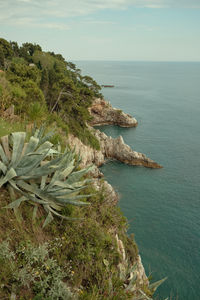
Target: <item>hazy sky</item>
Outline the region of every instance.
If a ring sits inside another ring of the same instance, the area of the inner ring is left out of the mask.
[[[30,42],[37,43],[41,45],[44,51],[53,51],[57,53],[61,53],[67,60],[148,60],[153,61],[157,60],[166,61],[200,61],[200,0],[0,0],[0,36],[6,39],[19,42],[17,43]]]

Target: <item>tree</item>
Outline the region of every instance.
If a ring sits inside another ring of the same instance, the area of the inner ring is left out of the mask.
[[[17,58],[20,54],[20,50],[18,45],[17,42],[11,41],[10,40],[10,44],[13,51],[14,56],[17,56]]]
[[[2,46],[0,46],[0,69],[3,69],[4,67],[5,56],[4,53]]]
[[[45,67],[42,71],[41,81],[40,84],[40,88],[41,88],[43,92],[45,97],[46,97],[48,93],[49,81],[49,76],[48,72],[46,68]]]
[[[13,51],[11,46],[9,42],[2,38],[0,38],[0,47],[2,48],[5,58],[7,58],[13,56]]]

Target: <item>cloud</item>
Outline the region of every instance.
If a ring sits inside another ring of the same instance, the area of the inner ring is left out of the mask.
[[[199,0],[108,0],[38,0],[0,0],[0,24],[7,24],[19,26],[40,27],[52,29],[53,28],[63,30],[69,29],[69,27],[63,23],[75,17],[85,16],[89,16],[96,12],[103,10],[124,10],[130,7],[140,7],[154,9],[163,8],[171,8],[175,7],[182,8],[200,8]]]

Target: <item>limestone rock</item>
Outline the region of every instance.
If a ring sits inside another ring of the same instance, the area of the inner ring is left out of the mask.
[[[96,129],[95,134],[96,138],[100,141],[101,152],[103,153],[105,158],[115,159],[127,164],[131,165],[135,165],[148,167],[153,168],[161,168],[161,166],[157,163],[152,160],[145,155],[141,153],[135,151],[131,149],[131,147],[124,143],[122,136],[119,136],[119,137],[115,139],[111,137],[109,137],[104,133]]]
[[[89,146],[85,145],[76,137],[71,134],[69,134],[68,137],[68,142],[71,148],[74,148],[75,146],[75,150],[77,154],[80,153],[80,155],[82,158],[81,166],[84,167],[93,163],[94,164],[98,167],[99,166],[100,166],[105,162],[104,155],[100,150],[96,150]]]
[[[93,119],[91,123],[92,126],[97,125],[95,126],[102,125],[117,125],[121,127],[134,127],[138,124],[136,119],[120,110],[112,107],[109,103],[103,99],[99,98],[98,98],[93,101],[92,105],[89,109],[89,111]]]
[[[82,167],[93,163],[98,167],[102,165],[106,162],[106,159],[115,159],[127,164],[132,165],[143,166],[153,168],[161,168],[162,166],[152,160],[145,155],[141,153],[132,150],[131,147],[125,144],[121,136],[115,139],[106,135],[106,134],[98,130],[94,130],[93,132],[96,137],[99,141],[101,150],[96,150],[90,147],[85,145],[76,137],[70,134],[68,138],[68,141],[71,147],[76,149],[76,152],[81,154],[82,160]],[[99,177],[97,174],[95,177]]]
[[[113,203],[114,206],[118,201],[119,197],[118,195],[112,186],[107,181],[103,180],[95,179],[97,180],[94,180],[93,184],[96,190],[98,191],[102,190],[104,197],[105,201],[110,202],[108,203]]]

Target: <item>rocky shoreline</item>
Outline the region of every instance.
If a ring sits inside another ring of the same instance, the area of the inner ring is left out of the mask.
[[[122,136],[116,137],[118,138],[113,138],[98,130],[96,130],[90,127],[90,129],[98,140],[100,144],[100,150],[96,150],[90,147],[83,144],[79,139],[74,136],[70,134],[68,140],[70,146],[75,147],[76,151],[82,156],[82,165],[84,166],[88,165],[92,163],[98,167],[104,164],[107,160],[111,159],[115,159],[126,164],[137,166],[143,166],[151,168],[162,168],[162,166],[149,158],[144,154],[134,151],[131,147],[124,143]],[[117,125],[121,127],[135,127],[138,123],[136,119],[125,113],[118,110],[112,107],[108,102],[103,99],[95,99],[92,105],[89,110],[93,119],[89,125],[94,126],[106,124]]]
[[[89,111],[93,119],[90,124],[92,125],[90,126],[110,125],[117,125],[121,127],[136,127],[138,124],[137,120],[128,114],[125,113],[121,110],[112,107],[110,103],[105,100],[100,98],[96,98],[89,109]]]
[[[96,129],[90,127],[90,129],[98,140],[100,144],[100,150],[96,150],[83,144],[78,138],[70,134],[68,137],[68,142],[71,147],[75,148],[75,150],[82,158],[82,166],[84,167],[90,164],[94,164],[96,167],[91,175],[95,178],[94,183],[95,188],[99,190],[103,188],[105,200],[111,202],[115,205],[119,199],[118,195],[112,186],[106,181],[102,181],[98,180],[104,175],[99,171],[98,167],[104,164],[108,159],[115,159],[127,164],[135,166],[142,166],[150,168],[162,168],[162,166],[141,153],[134,151],[131,147],[124,143],[122,136],[117,137],[115,139]],[[136,119],[118,109],[112,107],[108,102],[103,99],[95,99],[89,111],[93,119],[90,124],[91,126],[106,125],[116,125],[122,127],[134,127],[138,125],[138,123]],[[137,281],[135,288],[136,292],[139,288],[139,286],[150,285],[143,266],[140,255],[138,255],[136,263]],[[126,268],[125,248],[122,241],[117,238],[117,240],[122,257],[124,261],[123,263]],[[142,297],[139,299],[147,299]]]

